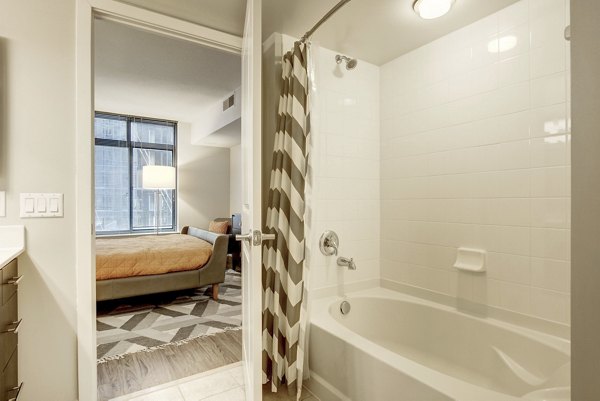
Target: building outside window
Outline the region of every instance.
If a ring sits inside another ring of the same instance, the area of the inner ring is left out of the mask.
[[[97,235],[151,232],[155,230],[155,191],[142,189],[142,166],[149,165],[176,166],[176,141],[177,123],[175,122],[97,112],[95,118],[95,213],[96,231]],[[176,190],[160,190],[161,205],[159,227],[160,231],[176,231]]]

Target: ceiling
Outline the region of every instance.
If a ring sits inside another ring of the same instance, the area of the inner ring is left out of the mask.
[[[95,62],[97,110],[191,122],[209,105],[222,100],[241,85],[241,57],[189,42],[168,37],[105,20],[97,20],[95,27]],[[449,14],[436,20],[422,20],[412,10],[412,0],[353,0],[328,20],[312,37],[323,46],[380,65],[511,4],[518,0],[457,0]],[[236,35],[242,35],[246,0],[131,0],[119,0]],[[265,39],[275,31],[299,38],[339,0],[263,0],[263,35]]]
[[[518,0],[456,0],[451,12],[436,20],[423,20],[412,11],[413,0],[352,0],[327,21],[313,36],[320,45],[375,64],[380,65],[462,27],[476,21],[517,1]],[[278,32],[299,38],[336,4],[339,0],[263,0],[263,39],[267,38],[274,32]]]
[[[95,96],[96,110],[187,122],[193,122],[207,108],[227,97],[241,85],[241,60],[239,55],[224,52],[187,41],[171,38],[121,24],[104,20],[95,20]]]
[[[380,65],[503,8],[519,0],[457,0],[449,14],[436,20],[422,20],[412,10],[413,0],[353,0],[340,10],[316,32],[313,38],[323,46]],[[124,2],[231,34],[242,36],[246,0],[118,0]],[[300,37],[340,0],[263,0],[263,39],[267,38],[275,31],[295,37]]]
[[[119,1],[130,4],[166,15],[191,22],[234,35],[242,37],[245,17],[246,0],[119,0]]]

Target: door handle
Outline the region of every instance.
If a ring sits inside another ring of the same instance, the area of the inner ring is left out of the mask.
[[[235,236],[236,241],[243,241],[252,242],[253,238],[253,235],[252,230],[250,233],[243,235],[239,234]]]
[[[7,283],[7,284],[11,285],[18,286],[23,277],[23,275],[20,276],[11,278]]]
[[[9,399],[8,401],[17,401],[19,397],[21,390],[23,386],[23,382],[21,382],[18,387],[14,387],[8,390],[8,392],[16,392],[15,397]]]
[[[246,241],[253,246],[257,246],[261,245],[263,241],[269,241],[277,239],[275,234],[264,234],[258,230],[254,230],[244,235],[236,235],[236,241]]]
[[[266,234],[262,233],[262,242],[267,241],[272,241],[276,239],[276,234]]]
[[[19,319],[18,321],[15,321],[10,324],[14,326],[15,327],[8,328],[1,332],[3,333],[11,333],[18,334],[19,330],[21,324],[23,319]]]

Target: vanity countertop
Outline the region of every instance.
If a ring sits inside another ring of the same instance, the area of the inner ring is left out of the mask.
[[[0,226],[0,270],[11,261],[22,253],[25,249],[25,230],[23,225],[13,225],[9,226]]]

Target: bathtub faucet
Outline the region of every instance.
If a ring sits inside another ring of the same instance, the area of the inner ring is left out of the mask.
[[[338,257],[337,262],[338,266],[344,266],[348,267],[349,270],[356,270],[356,265],[353,259],[354,258]]]

